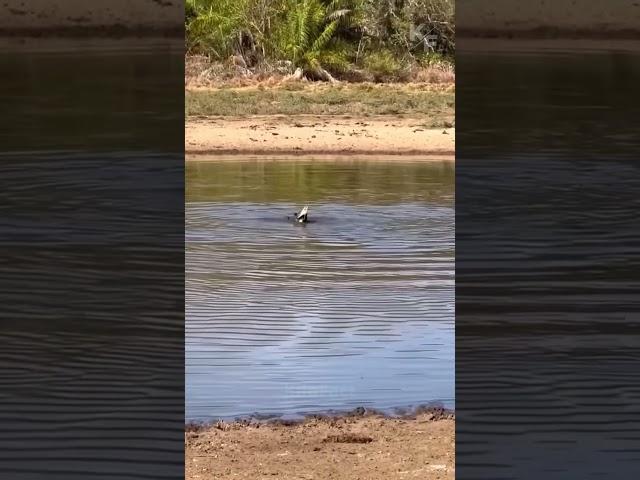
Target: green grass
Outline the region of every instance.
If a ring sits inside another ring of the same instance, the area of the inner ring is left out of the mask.
[[[243,89],[227,88],[212,90],[185,91],[185,107],[187,116],[235,116],[258,115],[386,115],[427,116],[435,121],[434,125],[454,118],[455,102],[455,94],[452,90],[447,91],[411,89],[387,85],[382,88],[359,84],[355,84],[343,87],[332,86],[313,88],[295,87],[291,85],[273,88],[259,88]]]

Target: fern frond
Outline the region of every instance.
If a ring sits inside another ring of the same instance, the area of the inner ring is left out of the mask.
[[[310,51],[316,52],[320,52],[326,47],[333,37],[338,27],[339,21],[335,20],[327,25],[320,35],[316,39],[310,49]]]

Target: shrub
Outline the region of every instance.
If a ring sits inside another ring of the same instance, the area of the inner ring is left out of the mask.
[[[222,61],[237,52],[239,45],[241,32],[247,28],[247,19],[246,14],[247,0],[187,0],[186,4],[185,27],[187,52],[204,53]]]
[[[404,65],[390,50],[381,50],[368,53],[364,58],[363,65],[373,76],[375,82],[381,82],[397,80],[406,74]]]
[[[453,69],[453,56],[455,48],[454,0],[185,0],[185,21],[187,54],[200,54],[217,61],[239,66],[236,71],[251,76],[273,71],[281,75],[294,73],[314,79],[333,80],[333,76],[343,79],[384,81],[405,79],[421,68]],[[421,25],[420,33],[437,35],[436,52],[425,52],[421,42],[412,35],[413,27]]]

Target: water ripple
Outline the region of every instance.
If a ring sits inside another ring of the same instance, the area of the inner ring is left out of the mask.
[[[382,408],[436,401],[453,406],[454,266],[454,214],[452,205],[425,201],[406,201],[381,204],[353,202],[343,196],[338,200],[310,204],[311,223],[301,227],[286,220],[298,206],[282,202],[197,201],[186,204],[186,351],[187,417],[191,419],[226,417],[256,413],[289,414],[366,405]]]

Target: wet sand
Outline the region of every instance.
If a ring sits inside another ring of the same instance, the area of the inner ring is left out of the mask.
[[[430,128],[419,119],[394,116],[382,116],[357,118],[348,116],[301,115],[297,116],[256,116],[239,118],[225,117],[188,118],[185,129],[185,150],[188,159],[197,159],[201,156],[224,155],[359,155],[410,156],[441,160],[445,158],[453,159],[455,155],[455,128]]]
[[[210,479],[297,479],[370,480],[403,479],[440,480],[455,478],[455,423],[452,413],[420,413],[415,418],[390,418],[377,415],[334,418],[311,418],[299,423],[261,423],[244,422],[222,423],[199,429],[188,429],[185,433],[185,478],[189,480]]]

